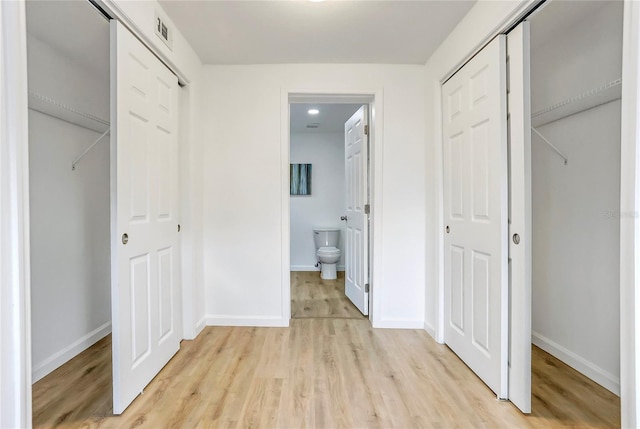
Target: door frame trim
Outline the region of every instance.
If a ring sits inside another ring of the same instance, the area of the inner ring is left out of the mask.
[[[32,415],[31,387],[32,383],[31,342],[30,264],[28,120],[26,29],[25,1],[0,3],[0,98],[0,188],[0,286],[0,427],[31,427]]]
[[[640,293],[638,286],[640,279],[640,196],[640,29],[640,5],[634,1],[625,0],[624,4],[622,86],[621,143],[620,268],[620,319],[621,369],[620,378],[622,427],[637,427],[640,422],[640,370],[639,366],[640,352],[637,348],[640,344]]]
[[[382,201],[383,135],[383,89],[367,90],[343,90],[305,89],[292,88],[281,90],[281,207],[282,231],[281,244],[282,265],[281,270],[282,320],[289,326],[291,318],[290,245],[290,202],[289,175],[290,153],[290,104],[294,103],[345,104],[364,104],[368,106],[369,122],[369,201],[371,208],[369,235],[369,319],[373,327],[384,327],[380,317],[381,313],[382,284],[379,280],[382,276],[382,262],[381,258],[382,240]]]

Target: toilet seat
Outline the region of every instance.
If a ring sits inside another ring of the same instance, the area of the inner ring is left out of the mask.
[[[325,280],[335,280],[337,277],[337,264],[341,257],[341,250],[336,247],[321,247],[317,249],[316,254],[318,261],[322,265],[321,272],[321,278]]]
[[[340,253],[340,249],[335,247],[320,247],[317,251],[317,255],[321,255],[330,256],[339,255]]]

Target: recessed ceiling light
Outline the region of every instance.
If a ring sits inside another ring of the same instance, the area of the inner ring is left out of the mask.
[[[309,109],[308,112],[309,115],[315,115],[319,114],[319,110],[317,109]]]
[[[308,0],[311,2],[322,2],[325,0]]]

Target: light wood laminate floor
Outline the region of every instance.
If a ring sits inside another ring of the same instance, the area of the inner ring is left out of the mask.
[[[182,341],[182,348],[121,417],[110,416],[110,339],[103,340],[34,385],[34,427],[89,428],[302,428],[422,428],[619,427],[619,399],[534,346],[533,359],[533,414],[524,417],[511,403],[497,401],[492,393],[447,347],[436,344],[425,331],[372,329],[367,319],[293,319],[290,328],[208,327],[193,341]]]
[[[344,318],[363,319],[365,318],[353,304],[345,295],[345,283],[344,272],[338,272],[338,279],[334,280],[322,280],[320,276],[320,272],[291,272],[291,318]]]

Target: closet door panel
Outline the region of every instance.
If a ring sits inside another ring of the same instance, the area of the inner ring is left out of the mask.
[[[149,155],[149,138],[148,121],[130,112],[130,116],[127,120],[128,124],[128,129],[124,131],[126,134],[126,140],[130,142],[126,152],[126,157],[123,161],[127,164],[122,173],[127,175],[129,184],[126,191],[128,194],[128,204],[130,216],[129,222],[149,222],[150,218],[150,209],[149,168],[150,164]]]
[[[118,22],[111,21],[112,121],[111,165],[112,197],[112,285],[113,405],[115,414],[121,414],[127,407],[179,349],[181,313],[177,305],[179,301],[178,265],[179,256],[177,223],[178,141],[178,79],[138,40]]]
[[[498,36],[443,85],[443,95],[444,207],[445,229],[444,234],[445,326],[445,343],[501,398],[507,398],[508,307],[507,234],[507,175],[506,48],[504,36]]]
[[[531,159],[531,114],[530,91],[530,22],[523,22],[508,34],[508,51],[509,83],[508,100],[509,109],[510,217],[509,247],[511,284],[510,289],[511,321],[510,334],[509,398],[523,413],[531,413],[531,345],[532,323],[532,204]],[[513,239],[516,233],[518,238],[517,245]]]

